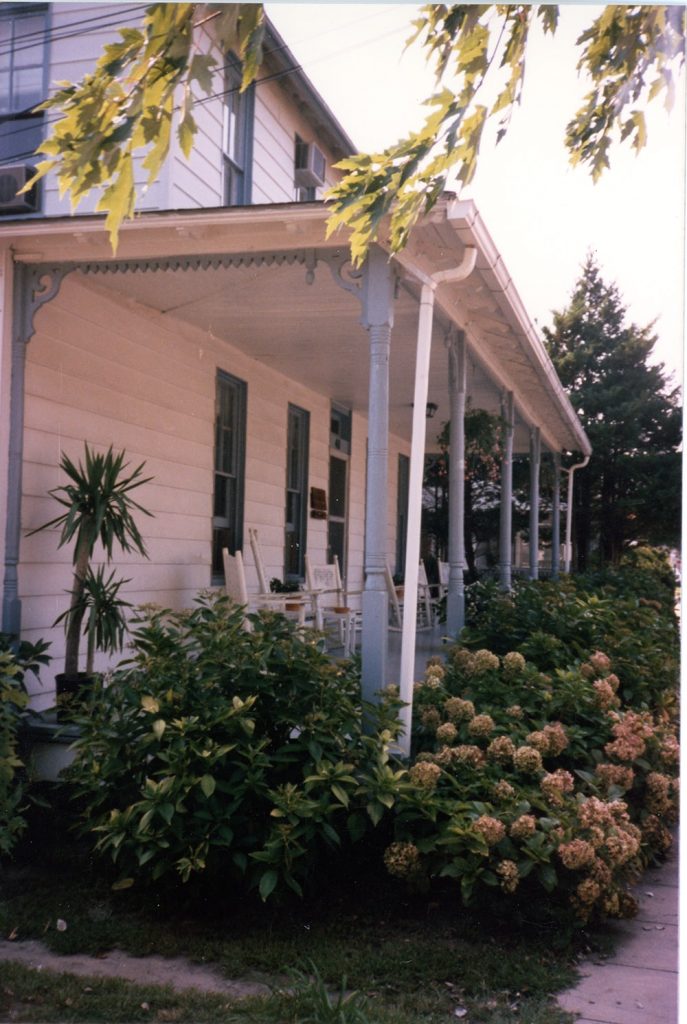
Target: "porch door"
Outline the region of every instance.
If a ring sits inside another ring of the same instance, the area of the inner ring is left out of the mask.
[[[304,557],[306,549],[309,432],[309,412],[289,403],[288,412],[286,501],[285,522],[285,579],[302,581],[304,574]]]

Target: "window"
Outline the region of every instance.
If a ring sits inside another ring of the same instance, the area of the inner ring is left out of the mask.
[[[29,162],[43,137],[43,113],[31,114],[32,109],[47,96],[46,72],[47,66],[47,6],[31,4],[9,4],[0,6],[0,163],[17,162]]]
[[[317,190],[315,186],[305,186],[295,182],[295,198],[297,202],[308,202],[315,201],[317,197]],[[299,159],[301,151],[305,143],[300,136],[296,133],[295,138],[294,165],[297,169],[299,165]]]
[[[332,406],[330,418],[330,447],[345,454],[350,454],[351,434],[351,411],[336,406]]]
[[[222,547],[227,547],[232,555],[242,547],[246,417],[246,384],[221,371],[217,375],[215,421],[215,463],[212,553],[212,583],[221,583],[223,579]]]
[[[349,459],[351,443],[351,411],[334,406],[331,410],[330,427],[330,448],[328,502],[329,507],[328,526],[328,561],[332,561],[335,554],[345,576],[346,561],[347,505]]]
[[[254,88],[252,84],[243,94],[240,90],[242,75],[240,63],[235,57],[229,56],[225,79],[225,116],[223,145],[224,161],[224,197],[225,205],[248,205],[251,201],[251,175],[253,139],[254,101]]]
[[[296,187],[296,202],[308,202],[315,201],[317,197],[316,194],[316,188],[311,186],[312,187]]]
[[[285,537],[285,579],[302,579],[304,574],[304,556],[306,548],[309,435],[309,412],[289,404],[288,411]]]

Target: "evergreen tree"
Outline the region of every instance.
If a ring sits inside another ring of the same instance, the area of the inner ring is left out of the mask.
[[[585,569],[594,549],[600,562],[617,562],[629,542],[678,545],[680,530],[681,419],[677,388],[672,388],[662,364],[652,365],[647,362],[657,339],[653,323],[643,328],[627,322],[627,312],[617,287],[604,282],[593,254],[588,256],[567,308],[554,314],[553,328],[544,331],[550,355],[594,449],[591,460],[576,478],[574,515],[578,568]]]

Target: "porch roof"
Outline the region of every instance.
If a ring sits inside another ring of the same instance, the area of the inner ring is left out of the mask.
[[[144,213],[121,228],[118,254],[113,258],[101,215],[7,221],[0,224],[0,245],[11,245],[16,262],[51,266],[68,263],[85,272],[116,270],[121,272],[97,274],[95,286],[119,293],[123,302],[138,302],[177,320],[213,333],[264,363],[351,408],[366,412],[369,364],[359,304],[335,283],[334,274],[312,257],[329,255],[345,260],[345,235],[325,241],[326,207],[323,203],[289,203],[250,207]],[[472,406],[497,412],[503,390],[513,391],[516,410],[515,450],[527,451],[530,426],[538,426],[549,449],[591,453],[590,445],[498,252],[474,204],[446,196],[414,229],[407,249],[394,259],[401,282],[395,307],[390,370],[390,430],[403,437],[410,438],[420,279],[460,264],[467,246],[478,250],[475,270],[466,280],[437,287],[428,399],[439,407],[427,441],[430,447],[449,414],[445,336],[451,324],[465,330],[470,358],[468,388]],[[273,261],[237,261],[236,266],[210,260],[211,256],[248,255],[295,257]],[[180,257],[208,259],[175,270],[163,261]],[[315,265],[314,283],[306,283],[306,269]]]

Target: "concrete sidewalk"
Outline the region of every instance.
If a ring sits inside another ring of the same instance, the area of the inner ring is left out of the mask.
[[[576,1024],[678,1024],[678,845],[676,840],[666,863],[659,868],[651,869],[643,877],[633,892],[640,904],[639,914],[633,920],[614,923],[610,932],[617,941],[616,950],[612,956],[584,962],[580,966],[582,979],[576,987],[559,995],[558,1002],[563,1009],[580,1015]]]

